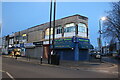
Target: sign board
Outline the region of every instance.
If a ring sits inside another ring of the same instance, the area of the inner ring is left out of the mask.
[[[72,42],[89,42],[89,39],[81,38],[73,36],[72,40],[74,41]]]
[[[32,43],[24,43],[24,46],[27,47],[34,47],[36,46]]]
[[[19,45],[21,46],[19,47],[24,47],[24,43],[23,43]]]
[[[39,41],[41,42],[33,42],[34,45],[43,45],[43,41]]]
[[[20,44],[15,44],[15,47],[20,47]]]
[[[43,41],[39,41],[41,42],[33,42],[33,44],[37,47],[42,46],[43,45]]]

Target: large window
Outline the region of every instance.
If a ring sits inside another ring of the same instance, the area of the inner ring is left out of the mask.
[[[75,24],[74,23],[70,23],[70,24],[65,25],[64,30],[64,32],[75,32]]]
[[[45,32],[45,35],[48,36],[49,34],[49,28],[47,28]],[[53,33],[53,28],[51,28],[51,36]]]
[[[22,34],[23,41],[24,40],[28,39],[27,38],[27,34]]]
[[[87,31],[86,25],[82,23],[79,23],[78,26],[78,32],[81,32],[86,33]]]
[[[62,26],[58,26],[56,29],[56,34],[61,34],[62,32]]]

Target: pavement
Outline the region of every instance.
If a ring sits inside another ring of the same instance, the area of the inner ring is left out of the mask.
[[[55,67],[66,68],[78,70],[82,70],[95,71],[103,72],[110,73],[114,73],[118,74],[118,65],[108,62],[104,61],[100,62],[100,60],[96,59],[92,59],[88,61],[77,61],[79,62],[71,61],[62,61],[64,60],[60,61],[60,64],[58,65],[54,65],[48,64],[47,59],[43,59],[42,61],[42,65],[40,60],[41,59],[36,59],[23,57],[19,57],[15,60],[31,63],[36,64],[47,66],[51,66]],[[5,57],[13,58],[15,57],[9,56],[2,56]]]
[[[25,78],[25,80],[28,79],[32,79],[36,78],[41,80],[42,77],[42,79],[45,78],[43,79],[49,78],[47,79],[54,78],[56,79],[55,80],[57,79],[55,78],[62,78],[60,79],[67,78],[74,80],[72,79],[75,79],[73,78],[82,80],[86,79],[84,80],[91,78],[92,78],[92,80],[100,80],[97,78],[101,78],[99,79],[104,80],[103,78],[113,78],[111,79],[106,79],[109,80],[115,80],[118,78],[118,74],[114,74],[109,72],[109,73],[105,71],[103,72],[104,71],[93,70],[95,71],[88,69],[90,70],[86,70],[80,69],[82,70],[78,69],[80,70],[77,69],[64,66],[61,65],[62,63],[61,64],[57,66],[58,65],[49,65],[45,63],[42,64],[38,63],[40,64],[36,63],[38,64],[31,62],[33,61],[26,62],[28,61],[21,61],[20,62],[20,58],[18,58],[19,60],[13,59],[15,58],[10,58],[2,57],[2,68],[1,72],[3,73],[2,76],[5,80],[7,79],[5,78],[10,78],[12,80],[14,79],[15,80],[18,78],[22,78],[21,79]],[[94,77],[96,79],[93,79]],[[115,78],[116,78],[116,79],[112,79]]]

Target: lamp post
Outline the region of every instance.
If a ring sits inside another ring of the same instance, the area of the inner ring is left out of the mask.
[[[52,14],[52,0],[51,0],[50,7],[50,18],[49,31],[49,46],[48,59],[48,64],[50,64],[51,52],[50,46],[51,44],[51,26]]]
[[[51,52],[50,48],[51,42],[51,26],[52,14],[52,2],[53,0],[51,0],[50,9],[50,21],[49,34],[49,47],[48,60],[48,64],[50,64]],[[52,42],[53,50],[53,55],[54,53],[55,49],[54,51],[54,46],[55,34],[55,22],[56,10],[56,0],[54,0],[54,9],[53,20],[53,38]]]
[[[53,39],[52,43],[53,47],[53,55],[55,52],[55,44],[54,46],[55,38],[55,23],[56,11],[56,0],[54,0],[54,8],[53,21]]]
[[[101,41],[102,30],[101,21],[107,20],[106,19],[106,17],[101,17],[99,20],[99,35],[100,33],[99,38],[99,43],[100,55],[102,52],[102,39]]]
[[[1,41],[3,41],[2,32],[2,24],[0,22],[0,46],[1,50],[0,51],[2,55],[3,46],[3,42]]]
[[[0,45],[2,48],[2,24],[0,22]]]

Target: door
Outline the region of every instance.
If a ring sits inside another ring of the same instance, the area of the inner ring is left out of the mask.
[[[44,46],[44,50],[43,53],[44,51],[43,58],[45,58],[47,59],[48,58],[48,54],[49,46]]]

